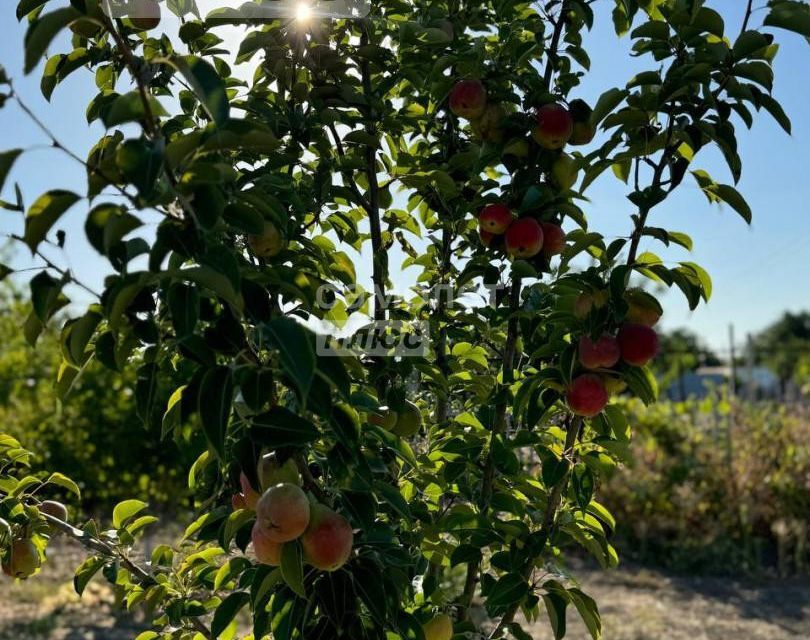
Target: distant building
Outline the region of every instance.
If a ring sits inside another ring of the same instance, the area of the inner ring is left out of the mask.
[[[670,384],[664,391],[662,396],[670,400],[703,399],[713,390],[728,384],[731,378],[732,370],[730,366],[715,366],[711,367],[701,367],[696,370],[684,374]],[[738,395],[752,399],[760,399],[779,398],[781,391],[778,377],[767,367],[757,366],[752,368],[738,367],[736,371],[736,385]]]

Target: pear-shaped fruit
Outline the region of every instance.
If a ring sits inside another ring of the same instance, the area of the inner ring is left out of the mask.
[[[13,578],[22,579],[26,579],[35,573],[41,565],[39,553],[32,541],[28,539],[21,539],[13,542],[6,558],[2,565],[2,571],[7,575]]]
[[[400,408],[398,407],[396,424],[391,430],[393,434],[403,437],[410,437],[416,434],[420,430],[422,423],[422,417],[420,409],[412,401],[405,401]]]
[[[289,483],[301,486],[301,477],[295,462],[292,458],[288,458],[283,464],[279,463],[278,459],[275,453],[267,453],[261,456],[258,466],[257,471],[260,484],[263,491],[268,489],[273,486],[282,483]]]
[[[305,561],[317,569],[325,571],[334,571],[345,565],[351,554],[354,538],[353,531],[349,522],[344,517],[322,504],[317,504],[312,507],[312,515],[310,524],[301,539]]]
[[[281,483],[270,488],[262,495],[256,507],[257,515],[257,523],[260,530],[270,541],[278,543],[289,542],[299,537],[306,529],[310,521],[310,504],[306,494],[299,486],[291,483]]]
[[[451,640],[453,636],[453,621],[449,615],[443,613],[436,616],[423,625],[423,630],[426,640]]]

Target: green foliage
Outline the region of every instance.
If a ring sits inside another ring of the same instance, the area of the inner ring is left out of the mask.
[[[54,385],[63,355],[57,336],[49,328],[42,335],[34,352],[18,330],[31,306],[10,288],[4,287],[1,294],[0,340],[4,346],[0,355],[0,418],[6,432],[48,456],[33,460],[32,467],[35,472],[57,469],[80,482],[82,488],[83,508],[90,510],[108,507],[136,491],[155,504],[171,509],[183,509],[182,496],[186,493],[184,469],[177,461],[185,456],[188,465],[196,455],[184,443],[180,449],[172,442],[159,442],[159,432],[147,432],[134,414],[133,390],[134,378],[131,371],[120,374],[104,370],[98,362],[74,363],[83,367],[66,397],[60,397],[60,389]]]
[[[804,410],[767,403],[755,405],[741,404],[731,407],[717,396],[709,396],[706,400],[659,404],[649,408],[631,402],[627,409],[635,430],[627,468],[617,472],[600,487],[600,497],[615,514],[622,546],[636,559],[691,572],[726,573],[761,570],[779,561],[781,570],[804,571],[808,567],[803,533],[810,522],[810,492],[804,480],[810,470],[810,422]]]
[[[106,197],[87,214],[85,229],[90,244],[110,262],[103,290],[84,315],[64,323],[58,389],[75,389],[91,365],[134,378],[133,408],[151,436],[182,443],[182,456],[196,455],[188,475],[197,513],[178,546],[156,548],[149,573],[128,561],[125,554],[147,517],[140,501],[126,501],[114,509],[113,530],[101,534],[91,522],[82,537],[102,559],[79,569],[77,590],[100,568],[128,608],[143,604],[155,616],[153,638],[231,637],[236,611],[250,608],[254,637],[423,638],[422,625],[440,610],[453,610],[459,632],[477,632],[467,610],[480,597],[496,625],[490,637],[526,637],[515,617],[536,618],[545,607],[556,638],[565,634],[567,608],[580,614],[594,640],[602,636],[597,604],[563,576],[566,549],[582,547],[609,568],[619,561],[610,539],[617,523],[596,497],[601,477],[626,456],[632,430],[621,405],[607,404],[606,381],[626,386],[646,404],[655,401],[658,386],[649,368],[622,363],[586,375],[576,349],[580,337],[615,334],[631,312],[625,294],[632,281],[647,279],[682,291],[692,309],[712,295],[711,277],[695,262],[670,263],[639,247],[643,238],[691,246],[688,235],[651,226],[649,218],[691,172],[710,201],[729,205],[748,222],[753,214],[739,191],[692,166],[701,150],[716,148],[726,160],[734,184],[742,175],[735,128],[763,108],[789,130],[789,122],[771,93],[774,38],[745,22],[738,38],[729,38],[723,17],[701,0],[616,0],[613,18],[617,33],[631,33],[633,52],[651,66],[621,87],[606,87],[581,135],[600,126],[600,139],[572,160],[584,173],[581,184],[560,190],[553,168],[560,154],[534,115],[544,105],[571,102],[590,62],[582,37],[596,20],[589,0],[550,0],[533,4],[385,1],[373,3],[367,19],[257,20],[223,7],[203,19],[192,2],[170,2],[165,7],[186,19],[178,34],[158,36],[139,21],[109,19],[92,0],[57,8],[50,2],[21,0],[17,16],[30,19],[24,59],[30,73],[70,26],[72,52],[47,61],[41,89],[49,99],[63,79],[83,68],[94,72],[99,93],[88,104],[88,122],[101,121],[107,130],[87,157],[87,198]],[[354,545],[347,564],[333,572],[315,571],[292,540],[281,549],[280,569],[243,559],[255,518],[249,508],[258,459],[266,449],[297,466],[312,503],[323,503],[349,521]],[[400,297],[373,307],[374,321],[424,321],[431,341],[426,354],[398,358],[389,352],[328,354],[310,328],[325,318],[342,327],[357,300],[355,255],[367,255],[376,296],[389,290],[395,242],[426,287],[502,284],[489,306]],[[558,263],[548,252],[510,262],[497,247],[484,247],[474,218],[483,205],[504,202],[517,217],[571,227]],[[608,169],[630,186],[630,235],[607,244],[578,205],[590,184]],[[24,328],[30,344],[82,285],[69,270],[53,262],[31,279],[33,310]],[[45,242],[72,249],[59,224],[81,196],[52,190],[25,209],[19,189],[12,210],[25,211],[25,242],[33,251]],[[449,96],[461,78],[479,79],[497,120],[490,131],[455,117]],[[571,382],[584,375],[599,402],[575,407]],[[773,2],[767,20],[779,27],[804,3]],[[241,26],[239,52],[228,57],[218,26]],[[520,463],[532,450],[542,461],[541,473]],[[9,90],[1,96],[24,104],[8,78],[0,77]],[[37,500],[11,481],[19,504]],[[142,232],[148,216],[159,215],[154,236]],[[396,413],[393,430],[385,429],[380,414]],[[171,468],[186,471],[181,455]]]

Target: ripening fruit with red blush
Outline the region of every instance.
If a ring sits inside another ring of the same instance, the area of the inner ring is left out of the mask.
[[[629,323],[623,325],[618,334],[618,339],[622,360],[633,366],[644,366],[654,358],[658,349],[658,337],[656,331],[649,326],[638,324]]]
[[[248,478],[243,471],[240,475],[240,483],[242,490],[242,495],[247,509],[255,510],[260,497],[259,493],[254,490]]]
[[[505,243],[507,253],[516,258],[530,258],[535,256],[542,250],[544,241],[543,231],[539,223],[532,218],[521,218],[510,225],[505,234]]]
[[[572,412],[583,417],[592,417],[598,415],[608,403],[609,395],[601,377],[594,374],[584,374],[574,379],[566,391],[566,400]]]
[[[538,109],[535,116],[536,122],[531,134],[539,146],[549,150],[561,149],[569,140],[573,132],[573,120],[569,112],[564,106],[557,104],[547,104]]]
[[[491,204],[484,207],[479,214],[479,228],[484,231],[494,234],[503,234],[507,230],[514,220],[512,213],[508,206],[500,204]]]
[[[317,503],[312,508],[312,516],[311,523],[301,539],[305,561],[317,569],[325,571],[334,571],[345,565],[351,554],[354,538],[353,531],[349,522],[344,517],[325,506]]]
[[[280,566],[283,543],[272,542],[261,529],[257,520],[253,527],[251,536],[255,555],[259,562],[271,566]]]
[[[557,255],[562,253],[566,246],[566,235],[561,226],[553,223],[545,222],[540,224],[543,234],[543,244],[542,251],[544,255],[549,256]]]
[[[280,483],[267,490],[260,499],[256,507],[258,528],[270,541],[278,543],[289,542],[299,537],[306,529],[310,522],[310,505],[307,496],[301,488],[291,483]]]
[[[487,100],[487,96],[486,91],[483,85],[479,80],[471,79],[457,81],[449,93],[449,106],[451,111],[457,116],[465,118],[469,120],[474,120],[481,117],[485,111]]]
[[[617,364],[621,356],[619,344],[615,337],[608,335],[603,335],[594,342],[589,336],[583,335],[579,341],[578,347],[579,361],[586,369],[610,368]]]

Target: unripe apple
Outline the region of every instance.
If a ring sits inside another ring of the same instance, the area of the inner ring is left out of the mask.
[[[621,351],[621,357],[627,363],[634,366],[644,366],[654,358],[658,349],[658,339],[656,331],[649,326],[641,324],[627,323],[620,328],[618,335],[618,340]]]
[[[500,203],[486,205],[479,214],[479,229],[487,231],[493,234],[503,234],[507,230],[514,220],[511,210],[507,205]]]
[[[420,408],[412,402],[406,400],[402,405],[397,407],[397,417],[396,422],[391,432],[401,437],[410,437],[418,433],[422,425],[422,417]]]
[[[36,547],[30,539],[15,540],[12,544],[7,557],[2,566],[2,572],[13,578],[20,579],[26,579],[35,573],[41,565],[40,557]]]
[[[609,395],[612,396],[623,392],[627,387],[627,383],[622,379],[611,376],[602,376],[605,387]]]
[[[66,506],[58,501],[47,500],[42,502],[39,506],[39,511],[64,522],[68,522],[69,514]]]
[[[587,369],[609,368],[617,364],[621,356],[620,348],[616,337],[604,334],[594,342],[589,336],[585,335],[581,336],[578,345],[579,362]]]
[[[507,230],[505,236],[505,243],[507,253],[516,258],[531,258],[538,254],[542,249],[544,240],[543,230],[538,222],[532,218],[521,218],[513,223]]]
[[[260,495],[255,491],[246,475],[242,472],[240,475],[240,484],[242,489],[242,493],[245,503],[247,509],[255,510],[260,497]]]
[[[573,121],[569,112],[564,106],[557,104],[546,104],[539,108],[535,115],[536,123],[531,134],[539,146],[551,150],[561,149],[569,140],[573,131]]]
[[[479,80],[471,79],[467,79],[456,82],[450,92],[449,97],[449,106],[451,111],[457,116],[465,118],[469,120],[474,120],[482,116],[486,107],[487,97],[486,91],[483,85]]]
[[[381,427],[387,430],[391,430],[396,426],[398,414],[390,408],[385,406],[380,408],[375,412],[369,413],[368,418],[368,422],[373,425]]]
[[[593,310],[601,308],[607,303],[609,295],[606,291],[595,291],[591,292],[584,292],[579,295],[575,301],[573,311],[575,317],[579,319],[583,319],[589,315]]]
[[[309,526],[301,539],[305,561],[317,569],[325,571],[334,571],[345,565],[351,554],[354,538],[353,531],[349,522],[343,517],[322,504],[317,504],[312,507],[312,518]]]
[[[271,487],[281,483],[289,483],[301,486],[301,477],[295,462],[292,458],[287,459],[284,464],[280,464],[275,453],[265,453],[260,460],[257,469],[257,473],[260,484],[260,488],[264,491]]]
[[[573,120],[573,130],[569,143],[573,145],[584,145],[590,143],[593,139],[595,135],[595,128],[592,123],[592,109],[587,103],[579,99],[569,102],[569,111]]]
[[[528,156],[529,150],[529,143],[524,139],[516,139],[509,142],[503,149],[503,155],[511,155],[520,158]]]
[[[579,170],[576,162],[573,157],[563,152],[555,161],[552,166],[552,177],[559,188],[564,191],[567,191],[574,187],[578,179],[578,174]]]
[[[625,318],[627,322],[646,325],[652,327],[659,321],[663,312],[660,304],[656,298],[642,289],[635,288],[626,290],[624,298],[629,307]]]
[[[307,496],[299,486],[291,483],[281,483],[270,488],[262,495],[256,507],[258,528],[270,541],[278,543],[288,542],[297,538],[305,531],[310,521],[310,505]]]
[[[452,640],[453,634],[453,623],[452,618],[448,615],[443,613],[437,615],[422,626],[425,637],[425,640]]]
[[[257,520],[253,527],[251,535],[254,552],[258,561],[263,564],[271,566],[280,566],[283,547],[283,543],[277,543],[272,541],[267,535],[263,533]]]
[[[540,225],[543,232],[543,242],[542,253],[548,257],[560,254],[565,250],[566,244],[566,234],[560,225],[543,221]]]
[[[472,121],[471,126],[473,133],[480,139],[485,142],[494,143],[500,143],[503,139],[503,133],[502,122],[506,116],[504,108],[498,103],[487,105],[482,115],[477,119]]]
[[[608,403],[609,396],[601,377],[594,374],[584,374],[574,379],[568,388],[566,394],[567,403],[572,412],[583,417],[593,417],[600,413]]]
[[[264,231],[260,234],[252,234],[248,236],[248,245],[255,256],[262,258],[271,258],[277,255],[281,252],[285,245],[282,235],[276,225],[269,221],[265,221]]]
[[[132,26],[139,30],[144,31],[155,29],[160,24],[161,18],[161,11],[159,3],[155,0],[130,0],[129,7],[129,15]]]

